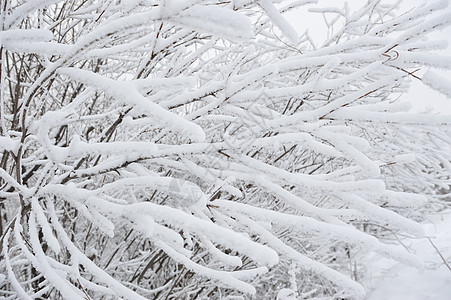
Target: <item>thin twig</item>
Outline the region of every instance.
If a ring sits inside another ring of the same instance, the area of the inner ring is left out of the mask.
[[[429,240],[430,243],[434,248],[444,263],[451,272],[451,268],[450,266],[445,259],[441,253],[429,237],[425,237]]]
[[[84,288],[81,284],[78,278],[77,281],[79,285],[80,288],[87,298],[85,299],[89,300],[93,300],[92,299],[88,294]]]

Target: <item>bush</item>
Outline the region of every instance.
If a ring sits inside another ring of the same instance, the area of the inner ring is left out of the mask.
[[[324,297],[361,298],[365,292],[358,279],[364,272],[364,257],[372,251],[421,268],[422,260],[397,245],[387,233],[422,236],[421,213],[441,207],[435,190],[449,190],[450,169],[450,116],[411,113],[399,96],[409,89],[410,80],[420,80],[419,68],[451,68],[451,59],[432,52],[447,47],[441,42],[423,40],[427,33],[447,26],[451,15],[442,13],[444,2],[425,5],[396,15],[397,4],[369,0],[359,10],[312,8],[308,14],[325,14],[331,33],[320,47],[314,44],[307,32],[299,36],[282,15],[317,1],[155,1],[31,0],[27,2],[3,0],[1,43],[1,223],[0,295],[8,299],[157,299],[254,298]],[[429,70],[424,82],[449,95],[445,81]]]

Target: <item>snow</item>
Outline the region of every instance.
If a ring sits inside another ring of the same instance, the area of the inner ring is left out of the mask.
[[[283,242],[272,234],[262,226],[254,221],[245,217],[245,216],[237,213],[237,217],[241,222],[249,227],[251,231],[259,235],[262,240],[274,249],[296,262],[297,262],[302,269],[312,271],[345,288],[353,294],[360,296],[365,294],[364,288],[358,283],[347,276],[323,264],[317,262],[302,254]]]
[[[34,266],[40,272],[44,275],[47,280],[54,284],[65,298],[72,299],[79,299],[81,300],[85,298],[83,294],[80,290],[76,288],[67,280],[62,276],[50,265],[48,260],[42,248],[39,238],[38,231],[35,220],[35,216],[32,211],[30,214],[29,230],[30,232],[30,241],[33,248],[36,259]]]
[[[449,300],[451,293],[451,271],[444,263],[439,254],[434,248],[427,238],[419,239],[403,239],[403,242],[408,249],[426,261],[424,270],[414,269],[405,265],[397,263],[387,259],[373,259],[367,272],[368,274],[364,281],[369,290],[366,300],[401,300],[405,299],[414,300],[434,299],[435,300]],[[430,221],[423,224],[426,234],[437,248],[448,263],[451,264],[451,211],[448,210],[438,215],[430,217]]]
[[[270,0],[259,0],[258,2],[260,6],[264,9],[268,16],[271,20],[283,33],[285,35],[290,39],[292,43],[296,44],[299,40],[297,32],[289,22],[285,20],[278,10],[272,3]]]
[[[76,80],[93,86],[103,91],[117,100],[119,104],[126,104],[134,106],[134,109],[148,114],[153,117],[156,121],[163,125],[187,135],[194,140],[199,141],[203,141],[205,138],[205,134],[200,126],[181,117],[167,110],[147,99],[132,86],[136,83],[118,82],[113,80],[89,71],[72,68],[61,68],[57,71]],[[139,85],[142,81],[138,81]]]
[[[359,121],[373,123],[377,123],[398,124],[405,125],[409,124],[414,125],[451,125],[451,115],[416,114],[408,113],[395,113],[375,112],[352,108],[344,108],[330,113],[328,117],[332,119],[338,120]],[[444,91],[448,90],[446,85],[441,86],[439,82],[434,82],[434,86],[440,86]]]
[[[284,288],[279,291],[277,295],[277,300],[296,300],[296,294],[297,292],[295,290],[291,289]]]
[[[191,270],[199,274],[207,277],[221,283],[226,286],[234,288],[248,294],[255,294],[256,290],[253,286],[234,277],[232,272],[218,271],[207,268],[194,262],[188,258],[181,254],[176,251],[161,241],[155,241],[156,244],[167,254],[177,262],[182,263],[186,267]]]
[[[20,283],[17,279],[12,268],[10,260],[8,256],[9,255],[4,255],[5,259],[5,263],[7,270],[7,275],[9,280],[14,287],[16,291],[18,296],[22,299],[30,300],[32,299],[26,292],[22,287]],[[10,233],[9,231],[5,233],[5,237],[3,241],[3,249],[4,253],[1,254],[6,254],[8,250],[8,241]],[[1,285],[5,281],[6,277],[5,275],[1,274],[0,277],[0,283]]]
[[[261,288],[279,299],[330,296],[363,297],[367,288],[370,299],[387,299],[387,294],[402,297],[413,291],[424,298],[434,294],[438,298],[450,292],[449,272],[425,236],[429,235],[448,261],[451,254],[449,240],[451,220],[435,220],[436,226],[418,224],[413,217],[436,204],[436,188],[449,189],[449,135],[450,115],[410,114],[408,105],[398,102],[397,95],[408,90],[408,80],[413,78],[450,97],[450,81],[429,70],[421,79],[414,68],[451,69],[451,58],[432,52],[445,47],[443,42],[426,42],[423,35],[451,24],[451,14],[441,14],[445,0],[392,17],[390,7],[374,0],[362,5],[362,9],[350,13],[349,6],[309,10],[322,14],[331,31],[319,50],[306,34],[300,36],[284,16],[286,10],[317,1],[242,0],[226,1],[148,0],[85,2],[77,9],[58,0],[32,0],[21,3],[6,1],[0,42],[3,47],[1,108],[2,198],[15,198],[15,216],[1,210],[10,225],[2,237],[3,257],[0,266],[9,291],[24,299],[41,297],[38,293],[60,294],[67,299],[84,299],[84,287],[97,298],[143,299],[157,291],[169,292],[165,297],[182,298],[199,286],[198,297],[259,294]],[[369,276],[360,278],[345,256],[361,250],[374,256],[361,258],[369,261]],[[148,260],[159,266],[141,282],[133,282]],[[396,243],[386,240],[386,233],[416,238]],[[335,32],[328,16],[339,19],[345,25]],[[194,275],[170,279],[184,268]],[[26,270],[34,267],[41,277],[31,278]],[[41,290],[32,289],[42,277]],[[363,224],[378,228],[368,232]],[[289,265],[287,276],[279,272]]]
[[[19,146],[19,141],[11,138],[9,137],[5,137],[1,136],[0,139],[0,149],[8,151],[13,151],[13,152],[17,151],[17,150]]]
[[[183,242],[178,233],[158,224],[169,224],[181,230],[194,233],[220,245],[233,249],[251,258],[259,265],[274,266],[278,261],[278,256],[276,252],[267,246],[251,241],[247,235],[235,232],[228,229],[173,208],[148,202],[123,205],[110,202],[100,198],[100,195],[111,190],[116,185],[116,181],[97,190],[91,191],[77,188],[72,184],[68,190],[67,186],[57,185],[44,189],[43,193],[57,194],[71,200],[71,204],[81,200],[90,208],[85,213],[92,214],[92,220],[103,221],[109,221],[99,213],[93,214],[97,211],[122,218],[148,237],[172,258],[183,264],[189,269],[225,285],[251,294],[255,293],[254,287],[240,280],[241,277],[249,277],[251,273],[255,275],[265,272],[266,268],[258,268],[238,273],[213,270],[200,265],[189,259],[190,253],[183,246]],[[219,254],[217,249],[212,249],[213,245],[209,244],[209,249],[221,261],[227,260],[227,264],[240,265],[239,258],[227,257],[224,253]],[[134,178],[118,180],[116,187],[120,187],[124,184],[132,184],[134,180],[138,184],[153,183],[146,177],[139,180]],[[109,226],[97,223],[99,227],[104,229]],[[99,272],[98,268],[90,267],[93,272]],[[81,258],[86,261],[86,257]],[[72,250],[74,246],[70,246]]]
[[[383,255],[395,258],[395,259],[419,268],[423,267],[422,261],[418,257],[406,252],[401,248],[388,245],[381,243],[375,238],[359,231],[351,227],[330,224],[319,222],[312,218],[297,216],[275,212],[270,210],[261,209],[241,204],[225,201],[217,200],[214,204],[231,212],[240,212],[250,216],[255,220],[260,220],[290,227],[306,234],[314,234],[320,236],[327,236],[326,238],[331,240],[338,239],[362,248],[366,248],[370,250],[375,251]]]
[[[9,28],[21,22],[23,18],[42,7],[50,5],[61,1],[59,0],[30,0],[20,5],[14,9],[12,14],[6,19],[5,24],[5,28]]]
[[[31,204],[33,209],[36,214],[36,219],[42,230],[44,238],[49,246],[52,250],[54,253],[59,254],[61,250],[60,244],[59,243],[55,236],[53,235],[52,230],[46,216],[45,217],[44,211],[41,206],[38,202],[38,198],[34,197]]]
[[[2,45],[7,47],[8,43],[13,42],[18,40],[22,43],[42,41],[49,41],[53,39],[53,35],[51,31],[42,29],[16,29],[12,30],[0,31],[0,42]]]
[[[399,51],[396,60],[401,60],[404,62],[408,63],[421,64],[427,66],[433,67],[439,69],[451,69],[451,56],[438,54],[435,54],[432,56],[425,53],[421,53],[405,51]]]
[[[73,244],[69,237],[67,235],[64,229],[58,221],[53,205],[49,205],[50,214],[54,228],[62,242],[69,251],[71,251],[72,258],[71,259],[76,261],[82,265],[100,282],[104,283],[119,296],[121,296],[127,299],[138,299],[143,300],[146,299],[135,292],[127,288],[117,281],[101,268],[100,268],[86,256],[84,254],[77,246]],[[56,286],[58,288],[62,287]]]
[[[449,98],[448,101],[451,97],[451,81],[448,79],[432,71],[429,71],[424,74],[422,78],[422,82],[428,86],[438,91]]]
[[[250,39],[254,37],[254,33],[252,28],[250,19],[247,17],[239,13],[232,10],[213,6],[208,6],[194,5],[172,16],[171,21],[175,23],[182,24],[190,28],[196,29],[201,32],[208,32],[216,35],[239,40],[246,39]],[[169,3],[178,1],[170,0]]]

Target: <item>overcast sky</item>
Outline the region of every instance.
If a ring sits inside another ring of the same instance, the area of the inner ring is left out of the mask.
[[[337,7],[342,8],[346,1],[342,0],[319,0],[318,4],[314,6],[310,5],[293,12],[286,16],[295,27],[298,33],[301,34],[308,28],[310,34],[313,39],[319,46],[327,34],[327,30],[321,14],[306,13],[307,9],[311,7]],[[451,100],[428,87],[423,85],[419,80],[414,80],[418,82],[412,82],[412,86],[410,92],[402,96],[403,99],[413,104],[413,111],[424,111],[431,108],[433,112],[446,113],[451,113]],[[431,34],[429,39],[446,39],[448,42],[448,49],[442,52],[442,54],[451,55],[451,26],[447,29]],[[426,2],[430,3],[433,1],[421,0],[405,0],[401,8],[403,11],[420,5]],[[367,1],[359,0],[348,0],[349,7],[360,7]],[[438,73],[451,79],[451,71],[438,71]],[[449,5],[446,11],[451,11],[451,7]],[[308,19],[304,19],[307,14]]]

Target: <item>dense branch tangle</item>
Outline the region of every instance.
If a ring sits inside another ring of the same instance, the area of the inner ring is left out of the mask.
[[[389,228],[391,232],[422,236],[421,227],[411,219],[434,198],[436,188],[449,189],[449,153],[437,145],[449,144],[450,117],[406,114],[407,106],[396,100],[420,66],[451,68],[450,58],[428,59],[425,53],[443,46],[439,43],[420,41],[424,34],[447,25],[450,16],[440,14],[443,4],[431,4],[394,17],[395,6],[371,0],[355,12],[345,9],[316,9],[311,12],[334,16],[327,39],[321,47],[316,47],[307,32],[299,37],[281,13],[299,8],[316,1],[205,1],[57,1],[2,1],[1,98],[1,261],[0,294],[7,299],[19,298],[86,299],[118,298],[139,299],[197,298],[247,295],[274,298],[280,289],[293,287],[286,270],[300,283],[293,292],[299,295],[361,297],[365,291],[358,282],[359,256],[372,251],[421,268],[422,261],[386,240],[380,228]]]

